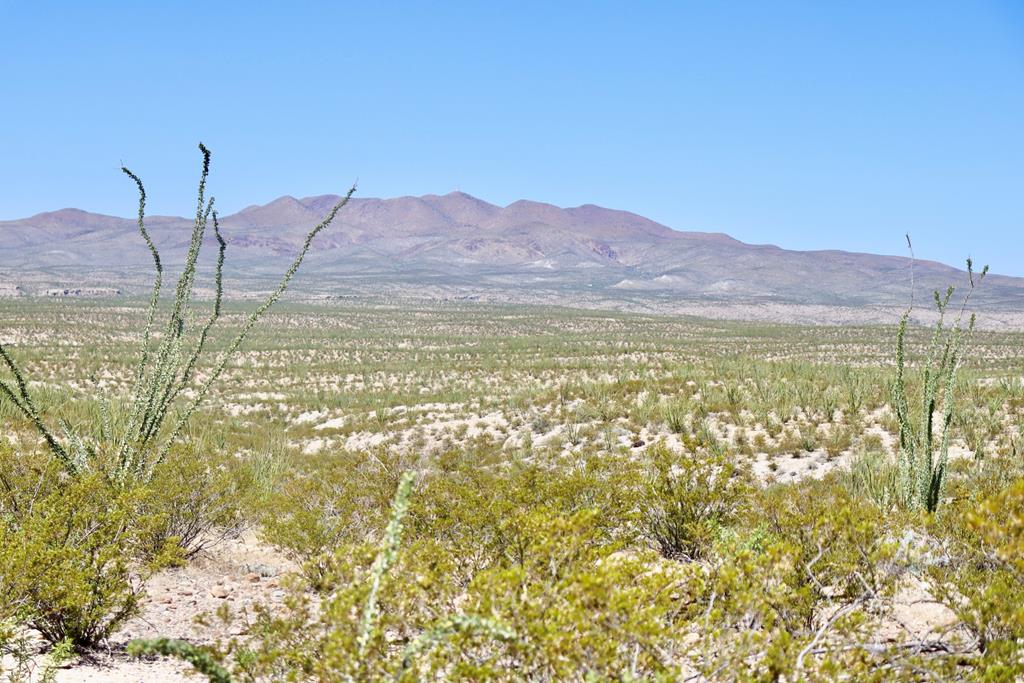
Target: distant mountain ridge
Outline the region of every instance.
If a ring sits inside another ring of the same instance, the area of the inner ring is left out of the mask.
[[[892,306],[905,304],[909,296],[910,259],[839,251],[799,251],[743,243],[723,233],[677,231],[633,213],[591,205],[567,208],[522,199],[502,208],[461,192],[388,199],[354,198],[319,240],[296,284],[305,293],[331,294],[404,292],[449,298],[530,299],[533,293],[543,293],[546,300],[590,298],[629,302],[682,300],[844,306]],[[42,293],[49,287],[117,287],[129,293],[144,290],[152,262],[133,220],[66,209],[0,223],[0,292]],[[296,251],[309,228],[317,223],[339,198],[333,194],[298,199],[286,195],[264,205],[253,205],[220,220],[228,242],[229,284],[237,293],[266,286]],[[178,216],[147,217],[148,228],[168,264],[180,263],[187,248],[192,221]],[[979,307],[1024,313],[1024,279],[993,275],[976,294]],[[915,266],[916,285],[925,290],[966,284],[965,272],[936,262],[918,261]]]

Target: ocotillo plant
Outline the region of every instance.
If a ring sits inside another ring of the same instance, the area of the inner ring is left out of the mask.
[[[62,421],[60,436],[43,419],[22,372],[7,348],[0,344],[0,356],[13,377],[13,382],[0,380],[0,395],[11,401],[39,432],[50,452],[71,475],[91,466],[99,453],[113,455],[113,474],[122,481],[129,477],[147,478],[161,461],[259,319],[282,295],[311,247],[314,238],[330,224],[355,191],[355,185],[332,207],[323,220],[309,231],[300,250],[273,292],[251,313],[201,383],[194,376],[210,332],[222,313],[223,271],[226,243],[221,234],[213,197],[205,197],[210,164],[210,152],[201,142],[202,166],[195,217],[189,247],[166,320],[158,334],[156,325],[163,282],[163,265],[159,253],[145,226],[146,191],[140,178],[126,167],[121,169],[138,188],[138,230],[153,257],[155,275],[128,403],[112,418],[109,401],[101,403],[102,421],[91,433],[82,433]],[[219,249],[215,271],[215,295],[212,312],[196,332],[188,324],[199,254],[210,221]],[[191,389],[191,399],[181,402],[184,390]]]
[[[921,396],[915,412],[910,408],[907,395],[905,339],[913,302],[901,318],[896,337],[896,377],[892,387],[892,403],[899,425],[899,448],[897,466],[897,496],[901,504],[910,509],[922,509],[933,513],[939,504],[944,485],[956,398],[955,391],[957,377],[963,362],[966,346],[974,330],[976,319],[972,313],[965,329],[962,318],[976,285],[971,258],[967,260],[969,289],[964,297],[955,321],[950,325],[946,325],[946,314],[955,289],[951,285],[943,295],[936,290],[933,297],[939,316],[919,370]],[[941,408],[940,432],[937,443],[936,414]],[[978,279],[979,284],[989,269],[985,265]],[[908,247],[912,248],[908,235]]]

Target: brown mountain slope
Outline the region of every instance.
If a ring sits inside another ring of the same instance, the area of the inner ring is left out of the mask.
[[[529,299],[531,292],[557,293],[571,303],[579,293],[613,300],[680,300],[856,306],[905,304],[909,293],[909,259],[834,251],[803,252],[743,243],[721,233],[679,232],[632,213],[588,205],[567,209],[523,199],[501,208],[457,191],[451,194],[385,199],[354,198],[320,239],[298,284],[308,292],[332,293],[393,291],[396,286],[449,297],[500,291]],[[106,286],[142,292],[151,261],[133,220],[66,209],[19,220],[0,222],[0,290],[38,292],[50,286]],[[263,287],[287,264],[308,231],[338,198],[327,195],[300,199],[286,196],[261,206],[250,206],[220,221],[229,242],[229,281],[236,292]],[[190,219],[156,216],[146,222],[167,263],[181,262],[189,239]],[[991,276],[977,296],[981,308],[1024,312],[1024,278]],[[918,261],[915,276],[922,290],[966,283],[965,273],[941,263]]]

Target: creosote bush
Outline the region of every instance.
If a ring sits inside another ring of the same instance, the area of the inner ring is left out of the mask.
[[[947,561],[933,563],[928,567],[929,576],[936,588],[937,597],[954,612],[980,652],[984,669],[992,672],[992,680],[1016,680],[1024,674],[1024,463],[1009,464],[988,463],[989,472],[954,483],[952,488],[965,488],[963,505],[956,509],[944,510],[932,520],[931,531],[946,540]]]
[[[180,445],[171,449],[166,459],[155,468],[142,507],[154,519],[142,549],[147,557],[160,552],[169,545],[177,546],[181,552],[182,559],[187,559],[228,538],[236,537],[248,523],[246,507],[253,504],[250,497],[253,486],[247,472],[225,458],[199,453],[189,445]]]
[[[172,543],[158,548],[147,545],[160,519],[146,512],[147,489],[140,487],[113,491],[101,474],[91,473],[69,478],[45,458],[39,466],[8,451],[0,455],[0,593],[6,597],[0,608],[0,621],[9,620],[30,625],[51,643],[66,642],[79,649],[97,646],[137,611],[145,582],[152,572],[178,559],[177,547]]]
[[[710,680],[919,680],[930,675],[946,680],[1014,669],[1017,600],[1000,607],[996,597],[1016,597],[1012,576],[1018,544],[1019,490],[993,482],[968,516],[953,524],[951,504],[924,525],[914,511],[885,510],[851,488],[842,472],[792,483],[755,486],[741,465],[731,478],[734,487],[710,485],[722,464],[712,461],[690,465],[693,497],[727,513],[699,530],[700,552],[665,557],[649,535],[644,508],[660,498],[651,489],[651,472],[626,458],[596,458],[595,468],[574,468],[551,452],[526,465],[449,453],[421,473],[403,522],[401,542],[394,542],[393,523],[338,532],[335,548],[316,554],[321,580],[296,575],[285,608],[260,609],[249,635],[202,651],[238,681],[303,680],[678,680],[700,675]],[[918,649],[876,639],[904,582],[926,579],[949,586],[939,592],[984,644],[984,652],[973,656],[969,643],[926,635]],[[683,457],[664,455],[667,471],[680,475]],[[945,563],[933,548],[956,548],[956,563]],[[925,546],[908,555],[908,531]],[[1002,579],[983,568],[1000,561]],[[631,502],[619,509],[610,500],[619,497]],[[374,613],[370,631],[361,625]]]
[[[391,473],[398,471],[399,464],[385,452],[376,457],[368,457],[362,453],[343,453],[332,453],[330,458],[295,454],[277,487],[261,502],[259,518],[262,536],[302,566],[306,579],[319,588],[327,578],[327,563],[330,555],[340,544],[379,534],[386,522],[389,507],[397,482]]]
[[[650,451],[652,471],[641,504],[645,532],[657,545],[663,555],[670,558],[681,557],[693,560],[701,558],[721,531],[731,525],[749,502],[754,484],[748,471],[739,464],[735,458],[703,452],[678,454],[660,446]]]

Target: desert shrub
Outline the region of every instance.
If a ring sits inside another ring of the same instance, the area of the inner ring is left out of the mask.
[[[490,680],[602,680],[679,675],[680,644],[672,631],[689,616],[703,583],[696,567],[661,561],[651,552],[618,550],[602,541],[594,511],[582,511],[566,518],[540,509],[527,520],[531,532],[520,563],[491,569],[477,576],[468,589],[467,613],[492,616],[515,631],[517,637],[501,645],[501,659],[491,654],[497,646],[473,647],[466,641],[452,640],[448,650],[436,653],[436,666],[444,665],[446,657],[458,661],[473,657],[452,669],[454,673]],[[517,671],[510,671],[504,662],[516,661]]]
[[[542,412],[534,415],[531,421],[531,428],[534,433],[543,434],[551,430],[554,424],[551,418],[548,414]]]
[[[306,456],[297,456],[288,471],[282,475],[276,489],[267,494],[260,511],[261,534],[265,540],[282,550],[291,559],[299,563],[314,586],[320,586],[326,578],[329,557],[339,546],[359,542],[378,533],[384,526],[391,497],[397,483],[393,476],[397,466],[389,454],[350,453],[342,451]]]
[[[878,433],[871,432],[862,434],[860,438],[860,446],[863,451],[870,452],[877,452],[882,453],[886,450],[884,442],[882,438]]]
[[[753,455],[753,451],[748,433],[745,427],[737,427],[734,431],[732,437],[732,443],[737,453],[750,456]]]
[[[817,425],[806,423],[798,425],[789,425],[782,433],[778,443],[779,452],[796,455],[803,452],[810,452],[816,450],[819,446],[820,440]]]
[[[865,404],[865,398],[866,390],[864,378],[860,374],[855,372],[848,366],[842,368],[841,374],[842,380],[841,390],[842,398],[842,409],[847,417],[857,415]]]
[[[826,437],[824,440],[824,447],[827,454],[830,458],[835,458],[851,448],[853,441],[853,431],[851,427],[847,425],[838,423],[834,423],[829,426]]]
[[[692,615],[703,584],[698,567],[664,560],[650,551],[627,551],[607,542],[593,511],[581,511],[567,517],[549,509],[536,509],[522,523],[530,529],[520,561],[484,569],[463,589],[457,602],[439,599],[446,573],[430,571],[431,558],[416,544],[400,549],[384,581],[379,582],[379,610],[369,631],[362,627],[377,565],[370,544],[341,547],[331,558],[331,590],[316,597],[296,586],[285,610],[260,613],[247,642],[233,641],[200,655],[231,669],[230,675],[238,681],[299,680],[585,680],[657,676],[671,679],[680,672],[683,650],[674,628]]]
[[[492,447],[464,452],[450,451],[438,455],[433,467],[423,470],[407,521],[409,544],[428,540],[443,547],[459,561],[450,569],[465,582],[480,569],[518,557],[526,533],[519,525],[525,515],[542,506],[568,514],[584,509],[597,509],[608,537],[628,535],[635,506],[638,474],[636,465],[625,458],[582,453],[566,459],[554,454],[537,454],[528,462],[512,460]],[[310,582],[320,587],[327,578],[329,560],[339,545],[360,543],[379,534],[385,520],[390,492],[393,488],[394,455],[337,452],[297,458],[277,489],[267,497],[261,517],[263,537],[302,565]]]
[[[404,521],[413,485],[413,474],[407,473],[401,479],[394,497],[387,526],[375,555],[369,543],[350,544],[337,549],[329,561],[330,589],[315,603],[305,584],[293,584],[293,592],[284,609],[273,613],[265,609],[257,609],[257,618],[246,641],[233,640],[213,648],[200,648],[177,640],[134,641],[129,649],[134,655],[161,654],[177,656],[191,663],[211,681],[342,680],[380,680],[384,678],[412,679],[412,660],[443,644],[447,639],[472,633],[499,641],[516,637],[509,629],[489,618],[458,615],[443,618],[400,648],[389,627],[405,603],[398,599],[391,588],[397,584],[399,592],[412,585],[395,565],[399,560]]]
[[[858,647],[869,640],[878,621],[868,602],[872,592],[865,590],[853,597],[823,598],[815,593],[815,586],[801,552],[792,542],[770,537],[758,545],[740,544],[720,549],[723,554],[707,578],[705,590],[691,648],[693,665],[702,680],[725,681],[777,681],[790,680],[825,681],[847,680],[866,681],[919,680],[925,667],[918,667],[913,675],[904,675],[889,665],[889,653]],[[824,558],[815,563],[812,571],[831,574]]]
[[[958,415],[954,423],[966,446],[973,454],[975,459],[980,460],[985,457],[989,439],[994,435],[986,427],[976,413],[969,413],[963,412]]]
[[[882,594],[893,587],[890,581],[892,558],[898,546],[898,532],[907,522],[900,516],[866,504],[861,498],[850,493],[842,484],[838,475],[832,474],[817,480],[805,480],[791,484],[774,485],[758,491],[750,507],[756,511],[752,519],[774,538],[783,540],[795,550],[794,561],[804,574],[816,601],[824,598],[851,597],[863,593],[866,584],[875,593]]]
[[[164,552],[169,544],[178,545],[182,558],[186,559],[226,539],[237,537],[246,523],[244,508],[251,484],[240,468],[231,466],[231,462],[208,456],[202,457],[189,446],[181,446],[170,451],[166,460],[155,467],[149,493],[142,505],[155,521],[149,528],[150,535],[144,539],[143,551],[151,556]]]
[[[634,463],[626,459],[608,455],[582,454],[567,460],[557,456],[537,457],[531,462],[483,462],[473,454],[451,455],[440,470],[426,474],[410,510],[409,537],[412,541],[436,541],[460,561],[453,570],[467,582],[476,573],[488,567],[520,562],[531,532],[526,520],[537,510],[543,508],[555,514],[570,515],[583,510],[594,510],[605,542],[631,537],[639,473]]]
[[[982,656],[973,669],[978,680],[1016,680],[1024,674],[1024,477],[985,498],[938,516],[931,525],[932,532],[943,540],[950,556],[948,561],[933,564],[928,568],[937,597],[949,607],[972,636]]]
[[[792,662],[796,657],[798,637],[805,629],[814,605],[812,592],[798,562],[798,549],[779,539],[767,538],[757,544],[744,543],[741,537],[730,536],[719,544],[716,560],[710,567],[705,593],[702,597],[703,616],[694,646],[700,655],[697,659],[698,671],[711,680],[778,680],[784,669],[783,662]]]
[[[775,485],[754,492],[742,520],[718,538],[706,560],[708,574],[701,612],[704,616],[695,646],[697,667],[708,680],[899,680],[900,672],[893,669],[885,648],[860,649],[862,643],[869,642],[882,614],[876,609],[893,595],[898,583],[896,555],[902,519],[886,518],[881,511],[846,493],[833,475],[820,480]]]
[[[567,443],[571,446],[578,446],[584,441],[583,430],[579,424],[570,422],[565,425],[565,434]]]
[[[967,514],[967,521],[970,527],[987,546],[992,549],[999,561],[1006,563],[1007,567],[1024,575],[1024,478],[1017,480],[995,495],[990,497],[976,510],[970,510]]]
[[[137,612],[145,581],[152,572],[177,557],[174,547],[143,553],[143,545],[150,537],[156,519],[143,512],[147,491],[141,488],[112,489],[102,475],[96,473],[67,478],[52,467],[41,470],[8,456],[5,461],[0,521],[0,593],[6,597],[0,608],[0,619],[29,624],[51,643],[66,642],[79,649],[95,646]],[[149,556],[146,562],[136,561],[143,555]]]
[[[380,588],[378,627],[359,651],[359,627],[352,619],[369,595],[375,545],[369,540],[381,533],[356,521],[367,507],[359,502],[374,473],[361,471],[353,456],[307,459],[303,467],[314,466],[316,477],[284,477],[298,486],[333,481],[332,487],[309,489],[283,488],[267,520],[268,537],[293,542],[293,547],[314,550],[283,611],[261,613],[250,644],[223,644],[218,661],[230,661],[239,680],[273,680],[299,675],[315,680],[332,680],[349,675],[359,680],[392,677],[411,680],[428,674],[499,678],[511,653],[527,653],[537,667],[564,666],[554,633],[541,638],[554,621],[536,631],[537,642],[528,646],[510,642],[516,626],[495,618],[499,594],[511,614],[526,620],[526,609],[536,609],[562,585],[538,583],[556,568],[552,553],[565,550],[561,569],[578,597],[600,593],[622,620],[637,622],[646,612],[628,597],[636,595],[636,585],[669,580],[656,573],[641,582],[635,575],[655,558],[649,551],[607,560],[634,539],[632,525],[638,481],[634,465],[625,459],[581,455],[566,459],[552,453],[530,462],[509,461],[503,454],[449,452],[440,454],[432,467],[423,471],[403,523],[405,540]],[[550,607],[551,619],[575,619],[583,628],[594,612],[566,594]],[[630,637],[670,640],[670,631],[654,629],[653,616]],[[525,568],[536,589],[527,604],[512,580]],[[591,624],[587,649],[608,638],[610,627]],[[650,588],[651,609],[664,616],[668,597]],[[635,643],[615,649],[616,664],[627,667]],[[573,654],[575,666],[582,666],[589,650],[580,649]],[[469,608],[493,597],[487,608]],[[645,654],[637,666],[651,665]],[[497,594],[487,586],[502,585]]]
[[[660,402],[657,394],[649,387],[645,387],[637,397],[630,409],[630,421],[635,427],[640,428],[648,425],[657,418],[660,410]]]
[[[664,402],[660,406],[660,410],[662,418],[671,432],[679,434],[685,433],[688,428],[689,406],[687,400],[672,400]]]
[[[772,447],[765,434],[759,432],[754,435],[750,444],[750,455],[757,453],[769,453]]]
[[[335,578],[338,585],[350,588],[333,593],[329,610],[333,620],[315,665],[318,679],[329,680],[357,665],[368,679],[395,678],[405,680],[448,678],[458,680],[565,680],[590,676],[600,678],[628,671],[631,665],[638,671],[671,671],[672,657],[663,649],[672,647],[672,620],[684,612],[689,579],[696,574],[677,565],[659,568],[652,553],[619,553],[620,544],[610,543],[596,512],[587,509],[567,516],[554,509],[540,507],[522,515],[518,522],[520,543],[514,556],[479,570],[464,586],[446,571],[456,556],[450,552],[429,552],[427,539],[411,543],[400,558],[381,598],[381,626],[358,665],[353,663],[355,630],[343,620],[360,601],[360,571],[347,562],[346,579]],[[652,655],[661,646],[663,661]],[[439,627],[446,637],[437,638]],[[430,641],[429,650],[420,645]]]
[[[204,666],[212,662],[234,680],[638,680],[674,680],[700,675],[709,680],[949,680],[1010,666],[1019,589],[1011,581],[1019,548],[1019,493],[1003,487],[985,498],[959,499],[932,517],[875,505],[841,474],[759,489],[741,469],[728,479],[729,464],[709,454],[677,455],[656,446],[641,458],[653,460],[639,479],[626,458],[538,456],[536,460],[508,462],[500,452],[444,453],[423,470],[403,521],[404,531],[400,549],[383,529],[346,535],[320,558],[323,579],[314,585],[307,576],[295,577],[284,609],[260,609],[247,637],[189,653]],[[925,654],[899,643],[878,643],[873,639],[903,578],[923,571],[949,588],[948,599],[971,629],[985,630],[985,647],[975,665],[966,651],[946,642]],[[714,522],[685,528],[694,562],[665,559],[631,531],[638,525],[648,538],[650,497],[659,470],[675,487],[660,489],[694,505],[687,518]],[[703,515],[696,502],[728,500],[724,514]],[[957,563],[944,563],[944,549],[967,544],[973,551],[957,551]],[[908,560],[906,538],[925,549]],[[381,547],[394,553],[381,574]],[[964,490],[981,474],[965,470]],[[372,601],[372,629],[362,627]],[[183,650],[178,643],[151,651]],[[985,568],[999,565],[1002,578]]]
[[[800,426],[799,431],[799,440],[800,450],[807,452],[811,452],[819,448],[821,441],[820,433],[817,425],[807,423]]]
[[[731,524],[749,501],[753,486],[751,475],[735,459],[703,452],[692,454],[677,454],[663,447],[651,448],[651,472],[640,501],[643,528],[646,536],[656,544],[664,557],[698,559],[705,554],[721,529]]]

